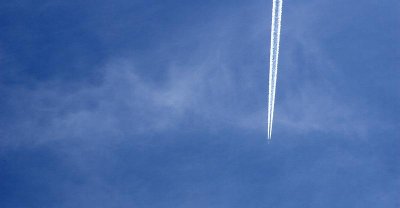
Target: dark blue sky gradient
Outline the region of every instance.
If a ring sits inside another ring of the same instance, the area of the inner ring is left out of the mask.
[[[393,0],[338,1],[320,0],[284,0],[275,118],[271,144],[266,141],[267,97],[271,8],[272,2],[259,0],[237,1],[130,0],[96,1],[17,0],[0,2],[0,208],[30,207],[35,208],[125,207],[144,208],[168,207],[179,208],[215,207],[220,208],[268,207],[289,208],[398,208],[400,191],[400,41],[400,2]]]

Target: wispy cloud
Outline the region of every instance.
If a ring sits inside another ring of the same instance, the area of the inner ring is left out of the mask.
[[[162,57],[167,60],[165,65],[161,65],[162,79],[155,81],[141,72],[148,70],[136,56],[127,54],[109,58],[99,70],[102,81],[96,84],[70,84],[58,81],[50,81],[36,84],[34,89],[4,87],[3,91],[6,95],[9,107],[15,110],[14,120],[9,120],[2,125],[2,131],[7,139],[2,140],[2,144],[9,143],[28,142],[39,143],[61,139],[81,141],[114,137],[122,138],[126,135],[178,130],[187,125],[199,125],[205,128],[236,128],[255,131],[260,134],[265,134],[266,110],[265,88],[266,78],[265,67],[267,62],[264,58],[267,53],[265,49],[268,15],[261,11],[252,15],[245,21],[234,15],[226,15],[217,21],[193,29],[184,37],[160,44],[155,58]],[[310,13],[314,5],[299,6],[300,13],[289,6],[286,18],[283,50],[285,60],[281,63],[286,70],[280,86],[283,90],[279,97],[280,106],[274,111],[279,114],[277,130],[290,129],[292,134],[298,134],[316,131],[350,132],[361,134],[369,129],[370,119],[360,111],[362,103],[357,104],[350,99],[342,99],[342,95],[336,92],[335,83],[330,82],[327,76],[343,77],[333,62],[308,30],[314,31],[317,23],[307,22],[303,14]],[[197,47],[189,54],[180,54],[178,61],[170,52],[171,48],[189,45],[194,42],[206,43]],[[236,51],[249,50],[249,57],[237,58]],[[300,67],[298,63],[305,60],[314,60],[306,67]],[[346,127],[355,124],[359,127],[350,129]],[[237,27],[249,29],[238,31]],[[211,34],[203,31],[214,31]]]
[[[361,137],[376,129],[369,128],[389,126],[384,120],[376,123],[376,116],[362,99],[347,96],[340,92],[340,85],[346,82],[344,71],[327,52],[320,37],[321,17],[325,0],[296,3],[285,5],[285,27],[283,27],[280,66],[286,70],[281,75],[278,91],[274,132],[294,141],[270,150],[260,146],[253,137],[245,137],[248,131],[265,139],[267,116],[265,91],[267,87],[267,26],[270,14],[264,10],[269,7],[269,2],[256,0],[253,6],[246,2],[243,8],[230,10],[225,8],[200,23],[192,22],[175,32],[148,46],[138,52],[114,50],[95,70],[99,79],[94,83],[59,80],[34,80],[25,86],[1,83],[0,90],[4,110],[0,119],[0,152],[20,147],[36,149],[47,147],[58,156],[55,160],[59,163],[62,174],[48,185],[60,195],[65,204],[59,207],[108,207],[112,206],[129,207],[151,204],[155,207],[161,207],[172,200],[175,207],[210,207],[210,201],[202,199],[215,194],[216,206],[223,202],[226,207],[239,206],[238,201],[248,207],[248,199],[264,193],[276,193],[276,187],[282,187],[281,193],[298,193],[298,187],[308,186],[310,173],[321,176],[310,185],[317,187],[328,187],[330,181],[341,181],[342,175],[350,176],[352,187],[363,186],[393,170],[385,158],[374,158],[374,151],[387,151],[380,148],[358,148],[359,142],[346,152],[343,148],[309,141],[321,138],[314,136],[300,142],[298,136],[326,133],[333,137],[342,134]],[[96,25],[96,33],[105,44],[118,44],[137,30],[122,24],[111,24],[104,20],[120,13],[117,5],[111,13],[100,11],[98,16],[104,18],[87,23],[88,27]],[[378,184],[389,188],[378,187],[363,195],[378,204],[387,199],[395,198],[398,179],[395,185],[390,181]],[[309,202],[318,208],[322,199],[340,207],[343,202],[334,198],[323,198],[343,191],[347,184],[339,184],[337,189],[322,190],[318,189],[311,191],[316,196]],[[135,25],[134,12],[124,8],[120,9],[127,12],[117,20],[129,19],[129,24]],[[221,146],[214,144],[214,138],[208,138],[207,131],[217,132],[224,139]],[[37,174],[48,171],[50,176],[55,173],[52,163],[44,171],[40,166]],[[181,184],[177,189],[166,194],[161,188],[170,189],[178,180]],[[282,202],[281,207],[293,207],[298,200]],[[260,178],[273,185],[268,187],[256,185]],[[247,132],[237,137],[229,137],[229,132]],[[265,171],[274,170],[272,178],[265,177]],[[188,142],[186,135],[198,137]],[[276,204],[275,199],[264,199],[271,204]],[[194,129],[198,132],[179,136]],[[47,175],[40,175],[40,179],[47,181]],[[298,151],[285,151],[295,147]],[[395,127],[390,132],[397,132]],[[242,198],[245,191],[247,196]]]

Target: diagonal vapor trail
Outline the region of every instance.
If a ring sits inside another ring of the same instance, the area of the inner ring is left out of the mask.
[[[272,16],[271,31],[271,38],[270,57],[269,80],[269,86],[268,109],[268,139],[271,139],[272,133],[272,129],[274,109],[275,100],[276,86],[277,74],[278,66],[279,50],[280,36],[281,28],[282,6],[282,0],[273,0]]]

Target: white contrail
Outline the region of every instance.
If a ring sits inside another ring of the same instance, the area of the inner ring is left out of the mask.
[[[278,65],[279,50],[280,34],[281,28],[282,6],[282,0],[273,0],[272,16],[271,31],[271,40],[270,55],[269,88],[268,111],[268,139],[271,139],[274,109],[275,99],[276,85]]]

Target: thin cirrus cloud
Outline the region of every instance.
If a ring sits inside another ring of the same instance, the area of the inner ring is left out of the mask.
[[[20,90],[3,88],[3,92],[8,94],[10,105],[19,112],[15,119],[4,123],[2,130],[9,139],[1,141],[19,141],[13,137],[28,138],[44,131],[48,136],[40,136],[43,141],[58,138],[92,138],[105,135],[115,135],[174,129],[183,124],[185,119],[189,119],[208,124],[207,128],[237,128],[250,129],[261,134],[265,133],[266,112],[264,95],[266,79],[259,75],[265,73],[266,60],[262,57],[267,53],[263,44],[267,41],[265,37],[265,23],[269,15],[259,11],[247,21],[229,14],[201,28],[195,27],[180,38],[176,38],[171,42],[164,42],[154,51],[158,51],[155,58],[160,57],[169,61],[162,70],[164,75],[162,82],[156,83],[141,73],[145,64],[137,64],[140,60],[134,56],[110,57],[99,71],[104,71],[102,84],[94,86],[81,86],[72,92],[64,93],[62,89],[55,87],[66,83],[39,83],[37,88]],[[328,132],[347,132],[351,134],[365,134],[371,121],[360,112],[355,110],[353,101],[335,92],[335,84],[327,80],[336,67],[333,60],[326,55],[317,38],[318,33],[307,33],[315,30],[319,23],[314,19],[310,22],[304,14],[313,9],[315,4],[308,5],[286,5],[283,51],[284,59],[281,64],[285,70],[280,83],[281,88],[280,104],[276,110],[280,116],[274,120],[278,125],[275,130],[291,129],[293,134],[317,131]],[[177,46],[188,45],[194,42],[207,43],[200,46],[190,54],[182,55],[187,61],[180,63],[168,51]],[[236,59],[234,51],[240,50],[256,51],[258,55]],[[299,56],[294,53],[300,51],[305,60],[313,60],[313,65],[306,67],[299,67]],[[248,26],[247,32],[238,32],[236,27],[243,27]],[[305,76],[305,72],[318,76],[318,79]],[[350,129],[345,127],[356,123],[357,128]],[[214,32],[202,35],[205,30]],[[314,16],[322,15],[317,12]],[[344,77],[340,74],[333,76]]]
[[[264,134],[265,112],[263,93],[265,80],[257,74],[263,73],[263,55],[252,57],[252,60],[260,60],[259,65],[248,65],[248,63],[238,63],[230,57],[235,56],[232,47],[254,50],[264,50],[261,43],[266,41],[262,19],[268,19],[266,14],[261,16],[254,15],[248,33],[243,33],[238,37],[232,23],[244,25],[248,22],[233,17],[208,25],[215,33],[201,38],[199,30],[193,30],[190,36],[182,37],[177,43],[160,45],[161,56],[174,60],[173,56],[166,54],[174,45],[184,45],[194,41],[214,43],[215,44],[205,44],[193,53],[195,57],[184,63],[171,62],[165,66],[165,77],[161,83],[156,83],[136,71],[141,71],[133,56],[110,58],[100,71],[104,71],[102,84],[94,86],[81,86],[77,90],[65,94],[53,86],[60,86],[58,82],[40,84],[38,88],[31,90],[10,90],[12,100],[24,101],[29,104],[26,110],[32,116],[20,115],[21,122],[16,125],[4,125],[2,130],[10,136],[21,134],[20,128],[33,135],[43,131],[47,136],[41,137],[41,141],[62,138],[75,139],[103,137],[107,135],[135,134],[173,129],[179,127],[185,119],[192,119],[211,124],[206,128],[239,128],[248,129]],[[307,83],[298,82],[302,86],[292,90],[282,78],[282,97],[280,106],[277,110],[280,116],[276,121],[279,125],[278,132],[284,128],[293,129],[293,133],[301,133],[313,131],[339,132],[343,130],[343,115],[348,115],[345,123],[359,123],[359,131],[364,132],[366,122],[353,115],[353,109],[338,101],[341,96],[330,93],[331,84],[327,84],[322,81],[314,81]],[[292,31],[284,36],[291,44],[285,44],[285,62],[281,62],[289,72],[285,74],[287,80],[291,80],[290,74],[299,73],[289,64],[297,62],[296,57],[291,52],[299,49],[290,45],[312,45],[314,49],[304,54],[307,58],[312,57],[318,67],[322,67],[319,63],[331,62],[328,58],[312,51],[320,50],[318,44],[310,44],[310,40],[298,35],[300,27],[293,21],[295,16],[288,12],[286,28]],[[327,110],[319,105],[335,107],[336,111],[330,111],[327,118],[321,116],[321,111]],[[322,102],[312,102],[306,97],[313,97],[313,100]],[[252,48],[243,48],[243,45],[250,45]],[[19,138],[31,138],[26,135]],[[51,128],[44,128],[44,123]],[[21,105],[15,102],[15,106]]]

